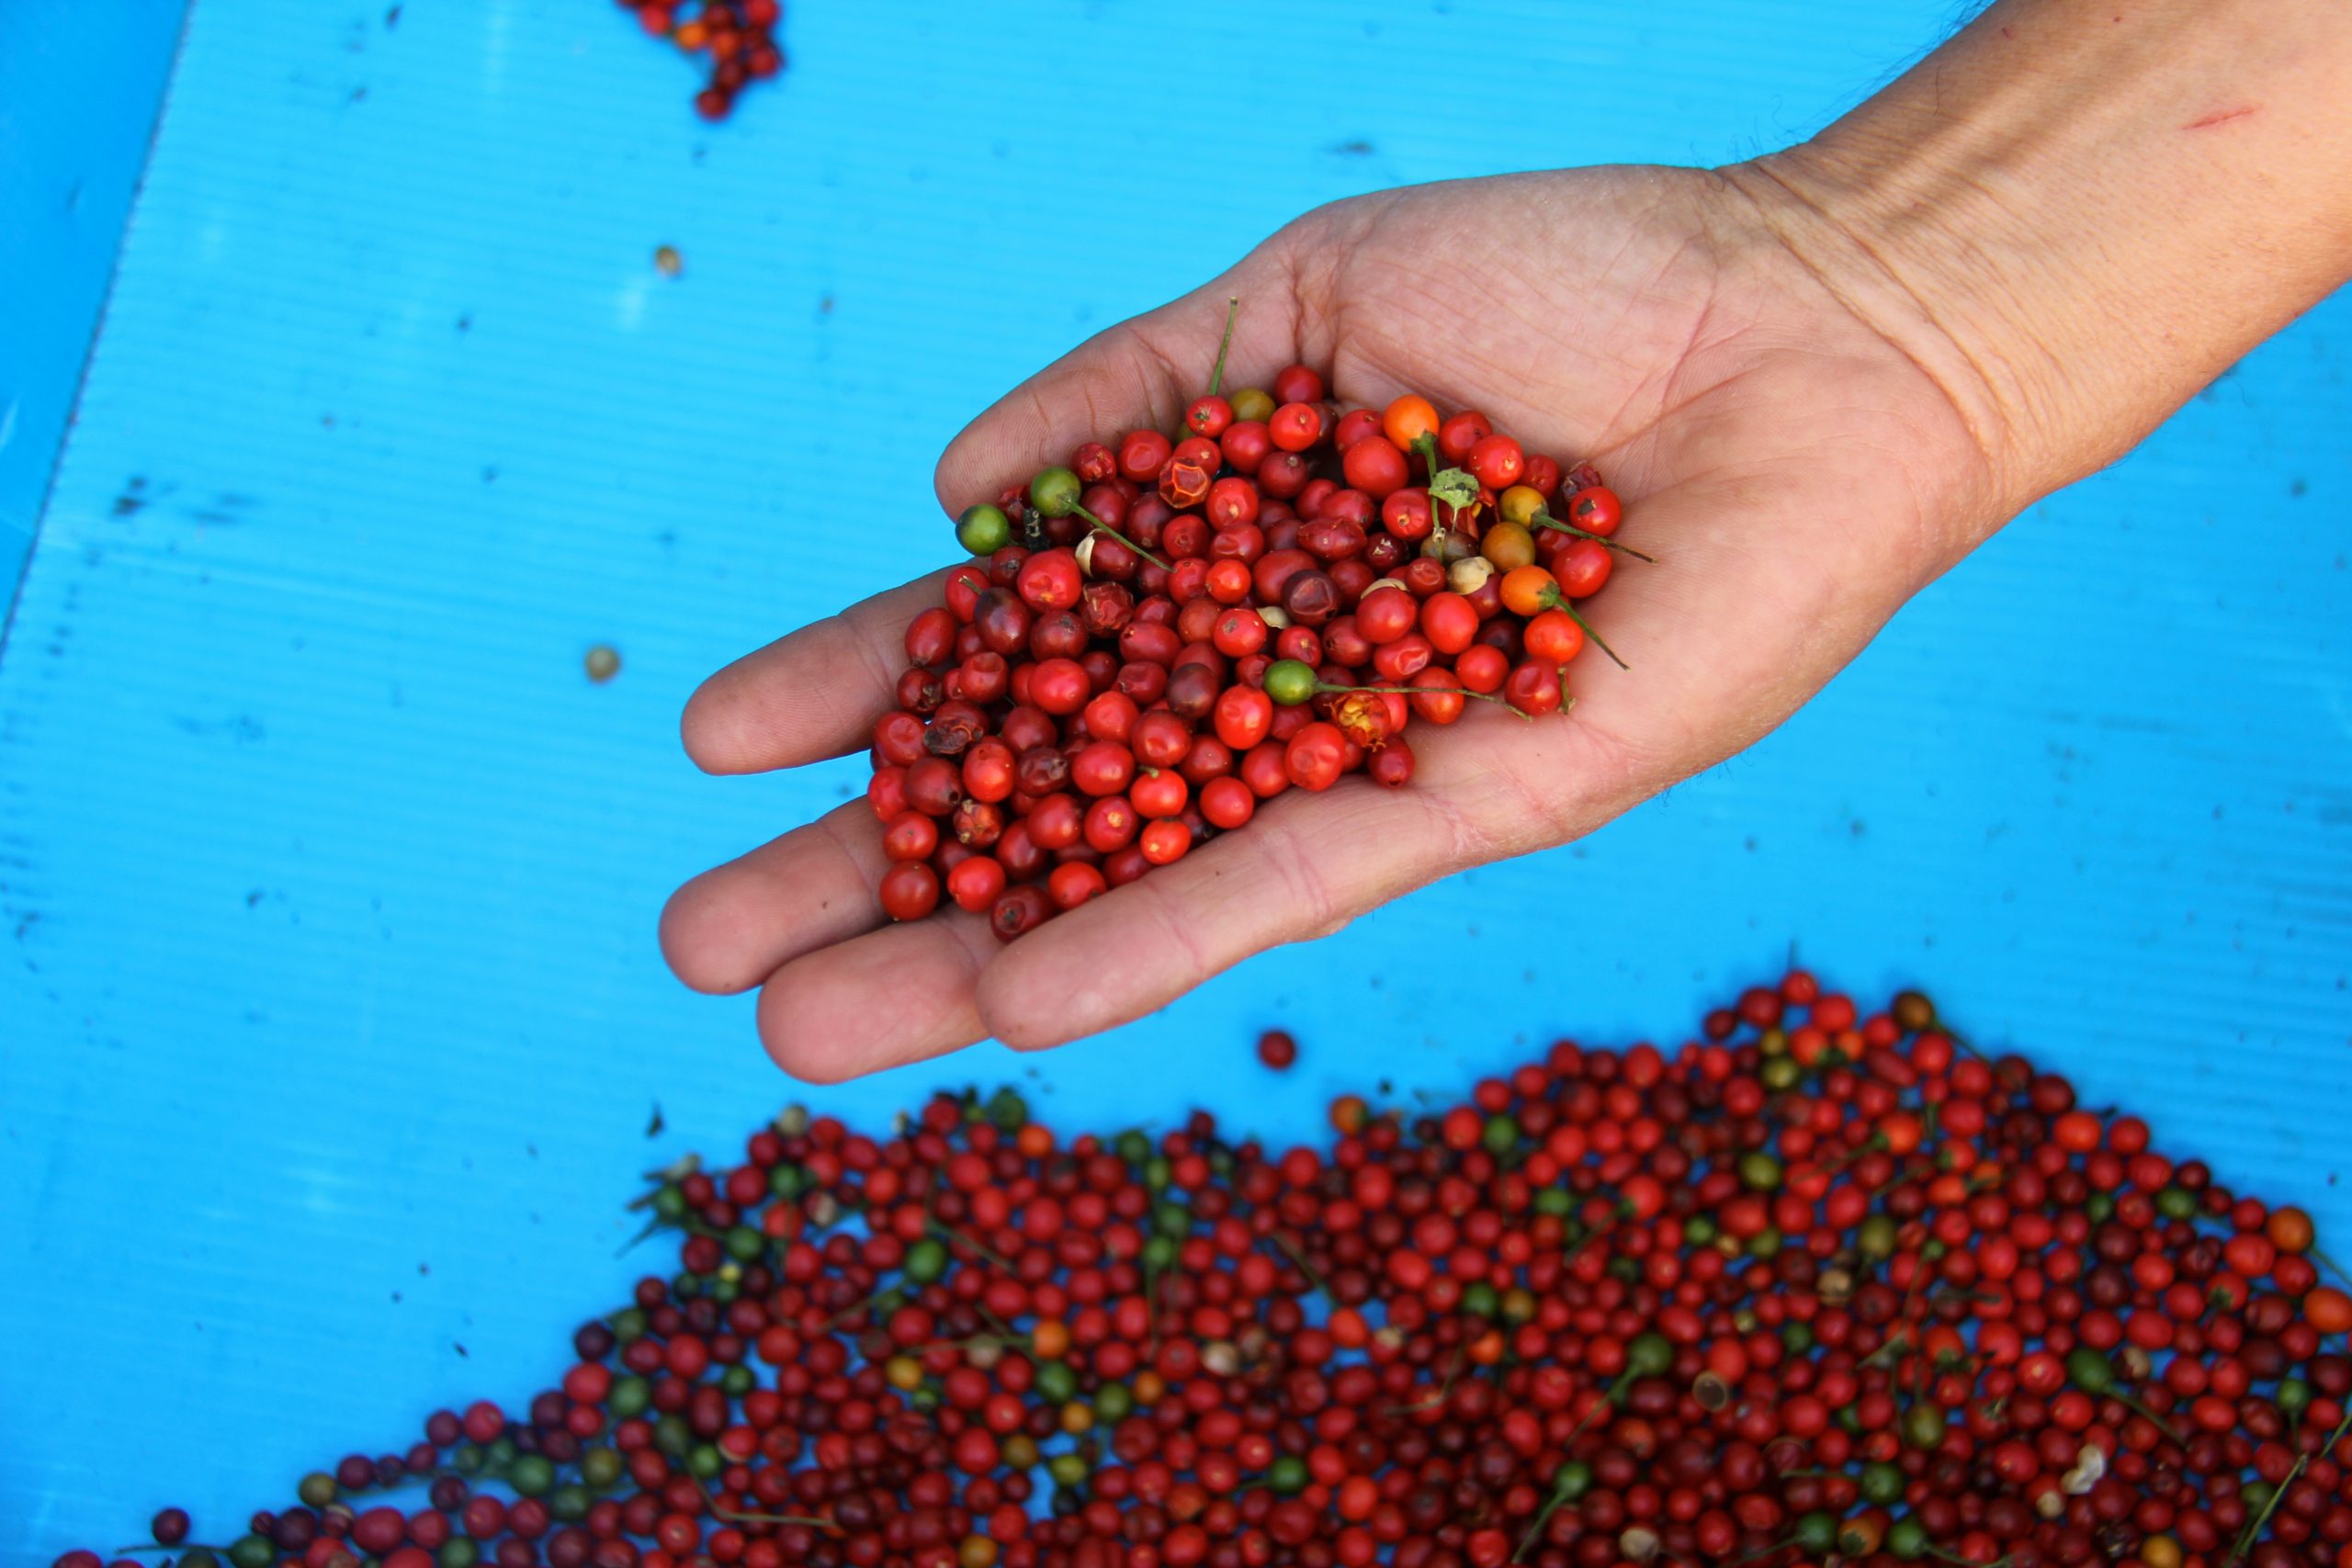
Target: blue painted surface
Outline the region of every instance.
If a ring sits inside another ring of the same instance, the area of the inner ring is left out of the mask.
[[[7,604],[29,550],[142,166],[186,8],[186,0],[116,0],[96,6],[71,0],[11,0],[0,8],[0,607]]]
[[[398,1447],[436,1404],[528,1394],[561,1366],[569,1327],[620,1297],[639,1259],[615,1258],[635,1171],[691,1146],[723,1147],[791,1093],[752,1044],[748,1005],[689,998],[661,969],[652,918],[675,881],[855,791],[854,763],[777,780],[705,780],[676,751],[678,706],[714,665],[935,553],[930,461],[967,413],[1082,333],[1190,285],[1307,204],[1394,182],[1582,160],[1720,160],[1804,132],[1867,91],[1952,19],[1939,2],[1193,6],[1176,45],[1163,6],[805,2],[789,17],[793,73],[717,131],[690,118],[691,75],[601,0],[409,0],[401,12],[305,0],[199,4],[103,338],[0,672],[0,1562],[118,1539],[169,1494],[225,1522],[346,1450]],[[1273,1135],[1306,1135],[1324,1095],[1380,1077],[1444,1089],[1569,1029],[1591,1039],[1668,1037],[1788,952],[1860,988],[1925,979],[1978,1036],[2029,1045],[2249,1188],[2295,1196],[2341,1227],[2352,955],[2352,458],[2345,442],[2352,306],[2336,299],[2224,379],[2128,463],[2043,507],[1928,593],[1829,694],[1768,743],[1571,851],[1455,879],[1322,943],[1265,957],[1145,1024],[1045,1059],[980,1054],[820,1097],[877,1121],[932,1084],[1042,1074],[1043,1104],[1066,1124],[1124,1122],[1204,1100]],[[1511,62],[1525,108],[1396,84],[1444,51]],[[1280,1021],[1307,1042],[1290,1078],[1240,1070],[1254,1029]],[[826,468],[890,457],[871,509],[843,509]],[[1081,203],[1116,194],[1133,215],[1040,231]],[[608,686],[582,679],[581,654],[608,640],[627,662]],[[1428,986],[1431,938],[1462,963]],[[1184,186],[1173,224],[1151,181]]]

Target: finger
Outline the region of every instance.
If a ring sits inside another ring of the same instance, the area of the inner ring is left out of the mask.
[[[763,987],[757,1008],[760,1033],[772,1057],[788,1073],[809,1083],[832,1083],[941,1055],[974,1043],[985,1034],[973,998],[978,976],[1000,946],[984,918],[956,908],[917,921],[889,926],[797,958],[782,966]]]
[[[1017,1048],[1060,1044],[1143,1016],[1257,951],[1330,933],[1364,911],[1479,857],[1479,845],[1440,796],[1418,787],[1396,792],[1351,777],[1325,794],[1293,791],[1264,806],[1246,829],[1219,837],[1183,859],[1047,923],[1008,947],[979,981],[978,1011],[990,1034]]]
[[[692,879],[673,895],[661,917],[660,938],[665,958],[683,983],[708,994],[735,994],[753,988],[788,960],[867,931],[881,921],[876,890],[888,863],[872,811],[861,801],[843,805],[819,819]]]
[[[943,602],[944,570],[883,592],[799,629],[731,663],[705,681],[686,705],[681,727],[684,749],[697,766],[711,773],[737,774],[800,765],[865,748],[875,720],[894,703],[898,675],[907,667],[903,641],[906,626],[922,610]]]
[[[952,513],[1025,482],[1041,468],[1067,462],[1073,449],[1089,440],[1114,441],[1123,430],[1146,427],[1174,432],[1187,405],[1208,391],[1230,299],[1238,299],[1224,386],[1228,390],[1264,381],[1297,356],[1298,318],[1295,295],[1278,245],[1270,242],[1220,276],[1170,304],[1107,329],[1033,377],[972,421],[943,454],[934,479],[942,503]]]

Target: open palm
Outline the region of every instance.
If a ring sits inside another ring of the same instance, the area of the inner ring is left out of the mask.
[[[1266,803],[1249,827],[1001,947],[983,918],[957,911],[897,927],[877,914],[880,834],[862,800],[694,879],[671,900],[662,931],[670,963],[692,987],[719,993],[761,987],[760,1032],[780,1065],[807,1079],[833,1080],[943,1053],[991,1034],[1019,1047],[1055,1045],[1142,1015],[1261,948],[1330,932],[1364,910],[1464,867],[1565,842],[1765,735],[1855,655],[1893,612],[1996,523],[1985,458],[1950,397],[1792,254],[1744,185],[1704,171],[1634,167],[1513,176],[1402,190],[1346,201],[1302,218],[1195,295],[1104,333],[1005,398],[956,439],[939,466],[939,495],[952,512],[1061,462],[1079,443],[1146,423],[1168,431],[1204,384],[1230,294],[1242,300],[1227,384],[1260,384],[1293,360],[1329,367],[1337,399],[1374,408],[1410,389],[1447,409],[1477,408],[1535,451],[1595,461],[1627,501],[1625,536],[1660,561],[1621,568],[1589,617],[1633,669],[1578,660],[1572,717],[1528,723],[1480,705],[1452,728],[1413,732],[1419,772],[1402,791],[1351,776],[1323,795],[1294,790]],[[736,773],[794,766],[863,748],[903,665],[901,628],[939,592],[936,574],[788,636],[712,677],[688,705],[684,744],[706,770]]]

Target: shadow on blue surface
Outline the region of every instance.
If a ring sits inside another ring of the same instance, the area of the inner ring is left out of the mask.
[[[564,1332],[625,1291],[623,1195],[655,1158],[730,1142],[789,1093],[752,1044],[748,1005],[689,998],[661,969],[651,922],[674,882],[856,792],[854,762],[781,779],[705,780],[676,750],[679,705],[718,661],[890,581],[944,540],[927,482],[933,456],[968,413],[1081,334],[1189,287],[1304,206],[1382,185],[1570,161],[1724,159],[1804,132],[1865,93],[1951,20],[1943,5],[1551,5],[1195,6],[1175,49],[1160,6],[1076,3],[989,8],[807,0],[788,18],[793,72],[717,131],[691,120],[692,75],[605,3],[412,0],[402,7],[207,0],[198,5],[108,318],[0,671],[0,1321],[25,1353],[0,1358],[0,1561],[35,1561],[70,1539],[116,1540],[167,1491],[221,1520],[348,1448],[396,1446],[436,1403],[525,1393],[559,1369]],[[1251,963],[1158,1017],[1046,1059],[985,1053],[822,1094],[825,1106],[877,1121],[933,1083],[1012,1078],[1063,1124],[1125,1122],[1201,1101],[1278,1138],[1310,1136],[1323,1096],[1375,1080],[1451,1089],[1570,1029],[1591,1040],[1668,1039],[1789,951],[1857,988],[1923,980],[1977,1036],[2031,1048],[2246,1187],[2291,1196],[2343,1224],[2352,833],[2346,302],[2336,299],[2219,383],[2131,461],[2041,508],[1922,599],[1824,698],[1765,744],[1571,850],[1453,879],[1323,942]],[[1445,54],[1513,61],[1526,106],[1394,86]],[[1275,1082],[1241,1069],[1255,1029],[1279,1021],[1307,1043],[1302,1070]],[[608,641],[626,661],[609,685],[582,679],[582,651]],[[886,475],[870,504],[843,504],[833,468]]]

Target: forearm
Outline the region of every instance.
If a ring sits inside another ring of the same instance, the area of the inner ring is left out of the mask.
[[[1945,386],[1984,446],[1999,497],[2011,510],[2115,458],[2231,364],[2352,276],[2352,16],[2338,0],[2003,0],[1892,87],[1807,144],[1726,173],[1764,204],[1793,249]]]

